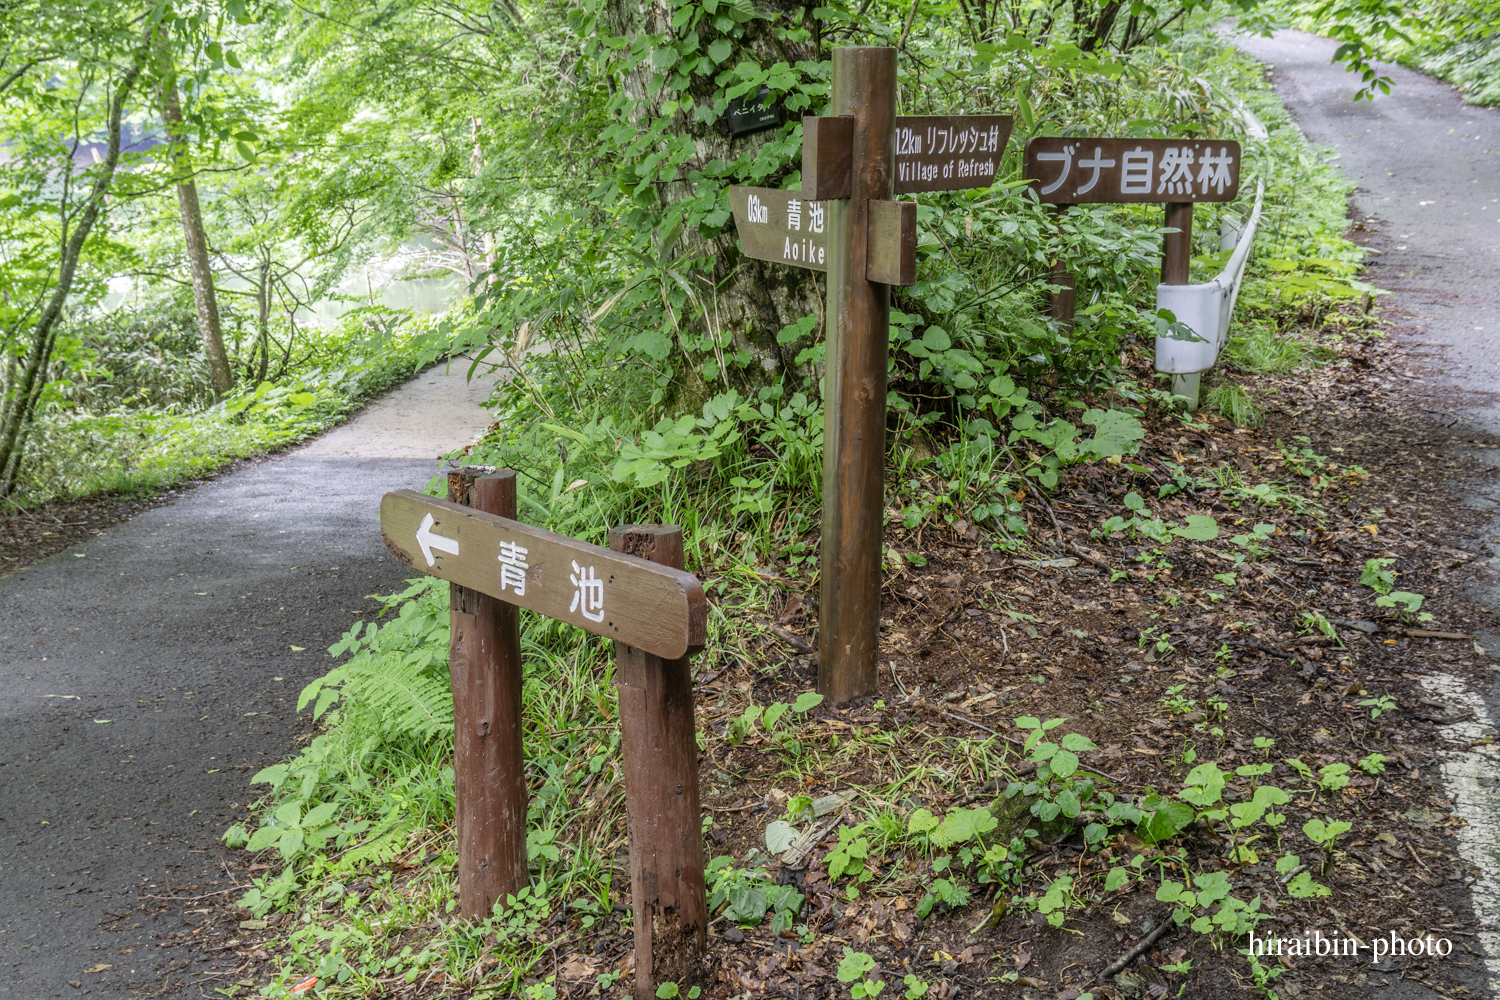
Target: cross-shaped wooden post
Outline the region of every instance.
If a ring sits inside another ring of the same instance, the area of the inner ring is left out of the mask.
[[[731,187],[730,196],[743,251],[751,257],[827,271],[823,517],[820,569],[818,690],[836,704],[875,694],[879,650],[890,286],[915,283],[916,203],[894,200],[895,195],[984,187],[992,184],[1012,126],[1009,116],[896,116],[896,49],[881,47],[834,48],[829,115],[804,118],[802,191]]]

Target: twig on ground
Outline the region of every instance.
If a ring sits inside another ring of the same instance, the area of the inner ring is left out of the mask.
[[[1054,512],[1050,504],[1040,492],[1036,492],[1035,495],[1047,513],[1056,533],[1057,546],[1064,549],[1066,545],[1063,534]]]
[[[814,652],[814,647],[803,638],[776,624],[772,623],[768,626],[771,633],[778,639],[800,652],[806,654]]]
[[[1161,921],[1146,937],[1108,967],[1099,975],[1098,979],[1105,980],[1123,970],[1133,961],[1150,948],[1172,925],[1169,917]]]
[[[1111,573],[1115,571],[1113,567],[1102,561],[1090,555],[1079,545],[1076,543],[1070,546],[1070,550],[1080,557],[1100,568]]]
[[[707,806],[705,807],[714,812],[739,812],[757,808],[765,805],[765,801],[758,801],[734,807],[723,807]]]
[[[941,715],[968,724],[993,735],[1000,736],[998,732],[972,719],[944,710],[940,712]]]
[[[900,691],[903,698],[908,697],[908,694],[897,673],[895,660],[890,660],[890,667],[894,681]]]
[[[195,901],[213,897],[237,891],[237,888],[231,888],[201,895],[188,897],[174,896],[145,895],[137,897],[143,899],[170,900],[181,901]]]

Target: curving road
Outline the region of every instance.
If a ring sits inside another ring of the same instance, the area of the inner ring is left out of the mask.
[[[1382,307],[1388,325],[1427,370],[1426,384],[1413,387],[1419,405],[1463,421],[1463,429],[1500,433],[1500,110],[1467,105],[1452,86],[1396,66],[1380,67],[1395,83],[1390,95],[1355,103],[1356,79],[1331,61],[1337,43],[1301,32],[1283,31],[1270,39],[1237,37],[1235,43],[1269,67],[1274,87],[1311,141],[1333,147],[1341,167],[1357,185],[1352,208],[1366,244],[1379,252],[1366,263],[1366,280],[1396,294]],[[1451,903],[1466,911],[1474,941],[1485,953],[1479,963],[1455,963],[1449,970],[1477,996],[1500,996],[1500,793],[1495,784],[1497,756],[1454,733],[1449,735],[1440,775],[1445,789],[1467,824],[1457,836],[1457,851],[1484,874]],[[1500,715],[1500,684],[1474,691],[1460,678],[1439,673],[1422,678],[1426,690],[1472,709],[1480,720]],[[1438,995],[1422,984],[1404,979],[1384,981],[1377,995],[1388,1000],[1425,1000]],[[1466,503],[1493,487],[1455,482],[1453,503]],[[1492,585],[1475,594],[1481,603],[1496,608],[1500,589]],[[1500,649],[1500,635],[1481,629],[1480,640],[1491,649]],[[1468,454],[1493,465],[1496,452],[1470,449]],[[1344,995],[1330,985],[1330,1000]],[[1500,537],[1500,521],[1487,536]],[[1482,498],[1500,504],[1500,495]]]
[[[1281,31],[1272,38],[1236,37],[1235,44],[1268,66],[1274,87],[1310,140],[1336,148],[1339,166],[1356,185],[1353,217],[1365,227],[1363,242],[1380,252],[1367,262],[1366,280],[1396,294],[1387,308],[1412,350],[1432,371],[1424,395],[1452,396],[1448,404],[1491,432],[1500,432],[1500,244],[1500,109],[1468,105],[1450,85],[1397,66],[1380,66],[1395,82],[1391,95],[1355,102],[1358,79],[1330,61],[1338,43],[1297,31]]]
[[[0,998],[121,997],[210,970],[207,957],[190,967],[158,943],[191,927],[199,895],[230,891],[215,839],[244,807],[253,771],[292,750],[299,688],[331,665],[325,650],[355,619],[377,607],[365,596],[398,587],[407,575],[379,543],[377,501],[387,489],[424,486],[440,469],[436,456],[468,443],[491,422],[481,404],[489,388],[435,368],[379,400],[350,421],[297,450],[184,491],[174,503],[145,513],[88,542],[0,580]],[[172,896],[167,914],[138,908]]]

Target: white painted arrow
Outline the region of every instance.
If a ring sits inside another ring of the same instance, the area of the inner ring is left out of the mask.
[[[458,540],[433,533],[434,518],[431,513],[427,513],[418,527],[415,537],[429,567],[435,565],[434,549],[454,555],[459,555],[459,544]]]

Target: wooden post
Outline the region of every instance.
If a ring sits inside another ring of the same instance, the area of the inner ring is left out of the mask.
[[[1053,266],[1050,283],[1062,289],[1050,295],[1051,317],[1065,327],[1071,328],[1076,314],[1076,295],[1075,278],[1068,265],[1066,258],[1060,253]],[[1058,220],[1073,206],[1068,204],[1058,204],[1051,206]]]
[[[526,848],[527,787],[524,773],[521,728],[522,671],[517,607],[457,584],[451,585],[450,674],[454,698],[455,744],[454,762],[461,915],[468,920],[489,917],[495,904],[529,884]],[[467,467],[448,473],[449,501],[515,520],[517,507],[516,474],[506,469],[491,474]]]
[[[677,982],[684,997],[691,986],[701,985],[708,922],[690,658],[696,649],[681,658],[669,661],[616,641],[617,679],[630,856],[635,959],[635,999],[650,1000],[660,982]],[[674,526],[635,525],[611,529],[609,548],[681,570],[684,564],[681,528]]]
[[[1193,209],[1193,203],[1167,203],[1165,210],[1165,227],[1179,230],[1179,232],[1165,234],[1161,272],[1161,283],[1165,285],[1187,285],[1190,279]],[[1186,399],[1188,412],[1196,412],[1199,401],[1201,373],[1173,376],[1173,393]]]
[[[829,320],[825,373],[825,437],[820,599],[820,659],[818,689],[835,705],[876,693],[884,512],[883,478],[886,419],[886,384],[890,302],[888,286],[867,279],[867,243],[871,201],[892,199],[896,89],[896,49],[880,47],[842,47],[833,49],[830,115],[853,117],[851,188],[848,200],[829,202],[831,243],[825,315]]]
[[[1179,232],[1165,234],[1161,272],[1161,283],[1169,285],[1184,285],[1189,283],[1192,234],[1193,203],[1167,203],[1165,214],[1165,227]]]

